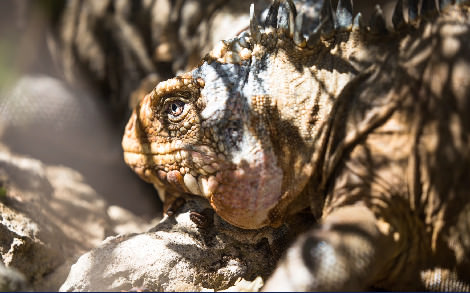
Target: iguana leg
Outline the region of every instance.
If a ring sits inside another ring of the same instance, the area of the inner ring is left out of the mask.
[[[383,225],[365,205],[354,205],[340,208],[324,218],[321,225],[300,237],[289,250],[263,289],[267,291],[340,291],[363,290],[374,284],[378,279],[382,278],[381,273],[396,253],[398,248],[391,236],[384,233],[380,226]]]

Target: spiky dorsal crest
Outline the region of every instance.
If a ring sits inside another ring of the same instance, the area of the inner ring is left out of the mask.
[[[313,19],[302,11],[297,11],[295,4],[292,0],[274,0],[268,9],[264,23],[261,26],[255,13],[254,3],[250,5],[250,28],[234,38],[222,41],[206,56],[205,60],[210,62],[215,60],[222,63],[239,63],[251,58],[256,44],[274,44],[278,37],[290,38],[299,48],[316,48],[322,39],[329,39],[337,32],[358,30],[365,34],[376,35],[385,35],[395,31],[399,31],[405,28],[415,26],[421,21],[442,11],[452,4],[461,4],[468,1],[438,0],[409,0],[407,4],[408,14],[405,18],[403,0],[397,0],[395,6],[392,18],[392,28],[387,27],[383,12],[380,6],[376,5],[375,10],[367,23],[363,20],[361,12],[353,14],[353,0],[339,0],[335,10],[332,0],[325,0],[318,12],[314,14]],[[305,31],[306,27],[312,28],[312,23],[317,25],[309,31]]]

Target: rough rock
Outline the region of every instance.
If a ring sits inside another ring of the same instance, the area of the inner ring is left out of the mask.
[[[121,151],[118,142],[120,138],[110,125],[105,112],[88,96],[74,92],[58,79],[42,75],[24,75],[8,88],[0,89],[0,259],[8,269],[14,268],[24,275],[26,281],[36,290],[57,290],[64,281],[72,265],[81,254],[95,247],[108,236],[122,233],[147,231],[156,224],[147,221],[157,210],[155,191],[132,175],[122,161]],[[131,212],[121,207],[129,208]]]
[[[56,290],[63,281],[68,270],[68,264],[75,257],[99,244],[111,231],[110,221],[106,213],[106,203],[101,196],[85,183],[79,173],[71,169],[61,166],[48,166],[37,160],[13,154],[4,147],[0,147],[0,260],[8,267],[13,267],[23,274],[35,290]]]
[[[276,229],[268,228],[257,230],[245,230],[237,228],[227,223],[214,213],[205,199],[199,198],[190,198],[180,207],[175,215],[167,216],[155,227],[146,233],[122,235],[108,238],[97,248],[81,256],[72,267],[67,279],[60,289],[62,291],[107,291],[130,290],[135,288],[159,291],[183,291],[222,290],[234,285],[259,290],[260,282],[258,276],[265,278],[271,273],[280,253],[285,248],[288,231],[287,225]]]

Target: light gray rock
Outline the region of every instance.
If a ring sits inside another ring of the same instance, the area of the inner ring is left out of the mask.
[[[106,213],[106,202],[89,186],[85,183],[79,173],[71,169],[60,166],[48,166],[37,160],[13,154],[4,147],[0,146],[0,260],[8,267],[13,267],[22,273],[35,290],[56,290],[65,278],[72,259],[85,252],[97,246],[112,231],[109,218]]]
[[[219,290],[230,288],[240,278],[251,282],[259,276],[265,278],[272,272],[280,253],[284,249],[287,232],[286,225],[277,229],[267,228],[256,230],[245,230],[234,227],[224,221],[213,212],[205,199],[194,197],[187,199],[174,216],[166,216],[156,227],[145,233],[122,235],[108,238],[97,248],[81,256],[72,267],[67,279],[60,289],[62,291],[110,291],[129,290],[137,288],[158,291],[198,291],[211,289]],[[261,285],[254,285],[249,288],[259,288]],[[253,284],[261,284],[259,279]]]
[[[157,197],[154,190],[135,176],[122,160],[122,151],[120,146],[121,132],[111,125],[105,110],[91,95],[74,91],[58,79],[43,75],[24,75],[9,86],[0,89],[0,258],[8,268],[16,268],[34,289],[56,291],[64,281],[72,265],[80,255],[97,246],[108,236],[126,232],[143,232],[152,227],[148,220],[156,214],[160,205],[154,205]],[[122,207],[131,209],[137,216]]]

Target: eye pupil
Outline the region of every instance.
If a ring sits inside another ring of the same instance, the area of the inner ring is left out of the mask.
[[[183,112],[184,106],[184,102],[180,101],[175,101],[170,104],[169,111],[172,116],[178,116]]]

